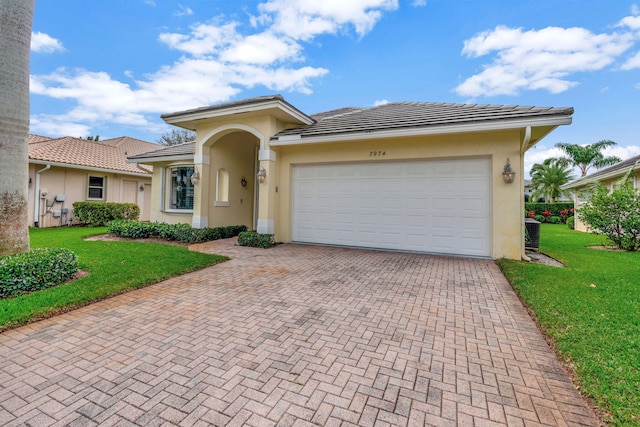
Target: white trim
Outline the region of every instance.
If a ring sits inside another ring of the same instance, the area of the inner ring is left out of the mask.
[[[195,216],[195,214],[192,218],[192,227],[195,228],[204,228],[208,227],[208,217],[204,216]]]
[[[276,161],[276,152],[272,150],[264,150],[260,149],[258,155],[258,160],[261,161]]]
[[[255,230],[259,233],[266,234],[274,234],[275,228],[274,224],[274,220],[258,219],[257,224],[257,230]]]
[[[501,130],[516,129],[525,127],[548,126],[555,126],[571,124],[573,118],[563,116],[561,117],[512,120],[502,120],[498,122],[478,123],[445,125],[403,129],[380,130],[348,133],[339,133],[326,135],[303,137],[299,139],[280,138],[274,139],[269,142],[269,146],[279,146],[337,142],[372,139],[418,136],[446,134],[475,132]]]
[[[127,171],[118,170],[101,168],[70,164],[29,159],[29,164],[49,165],[53,167],[59,167],[64,168],[77,169],[94,172],[99,172],[103,173],[112,174],[126,175],[140,177],[148,177],[152,176],[149,174]],[[135,163],[134,161],[129,163]]]
[[[199,155],[194,155],[193,160],[194,158],[194,163],[197,164],[210,165],[210,156],[201,154],[197,154]]]
[[[215,201],[214,204],[215,207],[228,207],[230,205],[228,201]]]
[[[127,163],[149,163],[169,161],[192,161],[194,156],[193,154],[180,154],[182,155],[164,156],[140,157],[135,158],[126,160]]]

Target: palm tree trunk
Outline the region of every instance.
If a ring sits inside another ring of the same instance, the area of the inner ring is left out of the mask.
[[[28,214],[28,143],[29,121],[29,65],[30,45],[34,4],[34,0],[0,0],[0,256],[29,251]]]

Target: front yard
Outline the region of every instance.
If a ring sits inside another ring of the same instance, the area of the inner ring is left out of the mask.
[[[604,250],[605,237],[570,230],[564,225],[541,224],[541,251],[565,264],[565,268],[501,259],[500,267],[524,302],[535,314],[544,333],[551,339],[564,363],[575,372],[576,380],[582,393],[591,397],[612,425],[640,425],[640,253]],[[599,250],[588,246],[600,246]]]
[[[82,227],[34,229],[30,230],[31,247],[63,247],[72,250],[79,258],[80,269],[89,274],[80,279],[52,288],[24,295],[14,298],[0,299],[0,331],[88,304],[106,297],[148,285],[173,276],[196,270],[226,259],[225,257],[189,251],[187,247],[155,243],[149,243],[113,241],[87,241],[83,239],[89,236],[107,233],[107,227],[86,228]]]

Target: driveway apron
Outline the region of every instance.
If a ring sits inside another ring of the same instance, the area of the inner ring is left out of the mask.
[[[484,260],[289,244],[266,250],[233,246],[233,239],[199,245],[194,250],[229,255],[233,260],[87,306],[69,313],[0,334],[0,426],[137,425],[363,426],[471,426],[598,425],[501,272],[492,261]]]

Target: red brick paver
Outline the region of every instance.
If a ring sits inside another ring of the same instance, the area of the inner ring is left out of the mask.
[[[227,241],[201,245],[196,249],[231,255],[231,261],[135,291],[41,322],[0,334],[0,425],[129,425],[370,426],[598,425],[502,275],[492,261],[285,244],[268,250],[234,247]]]

